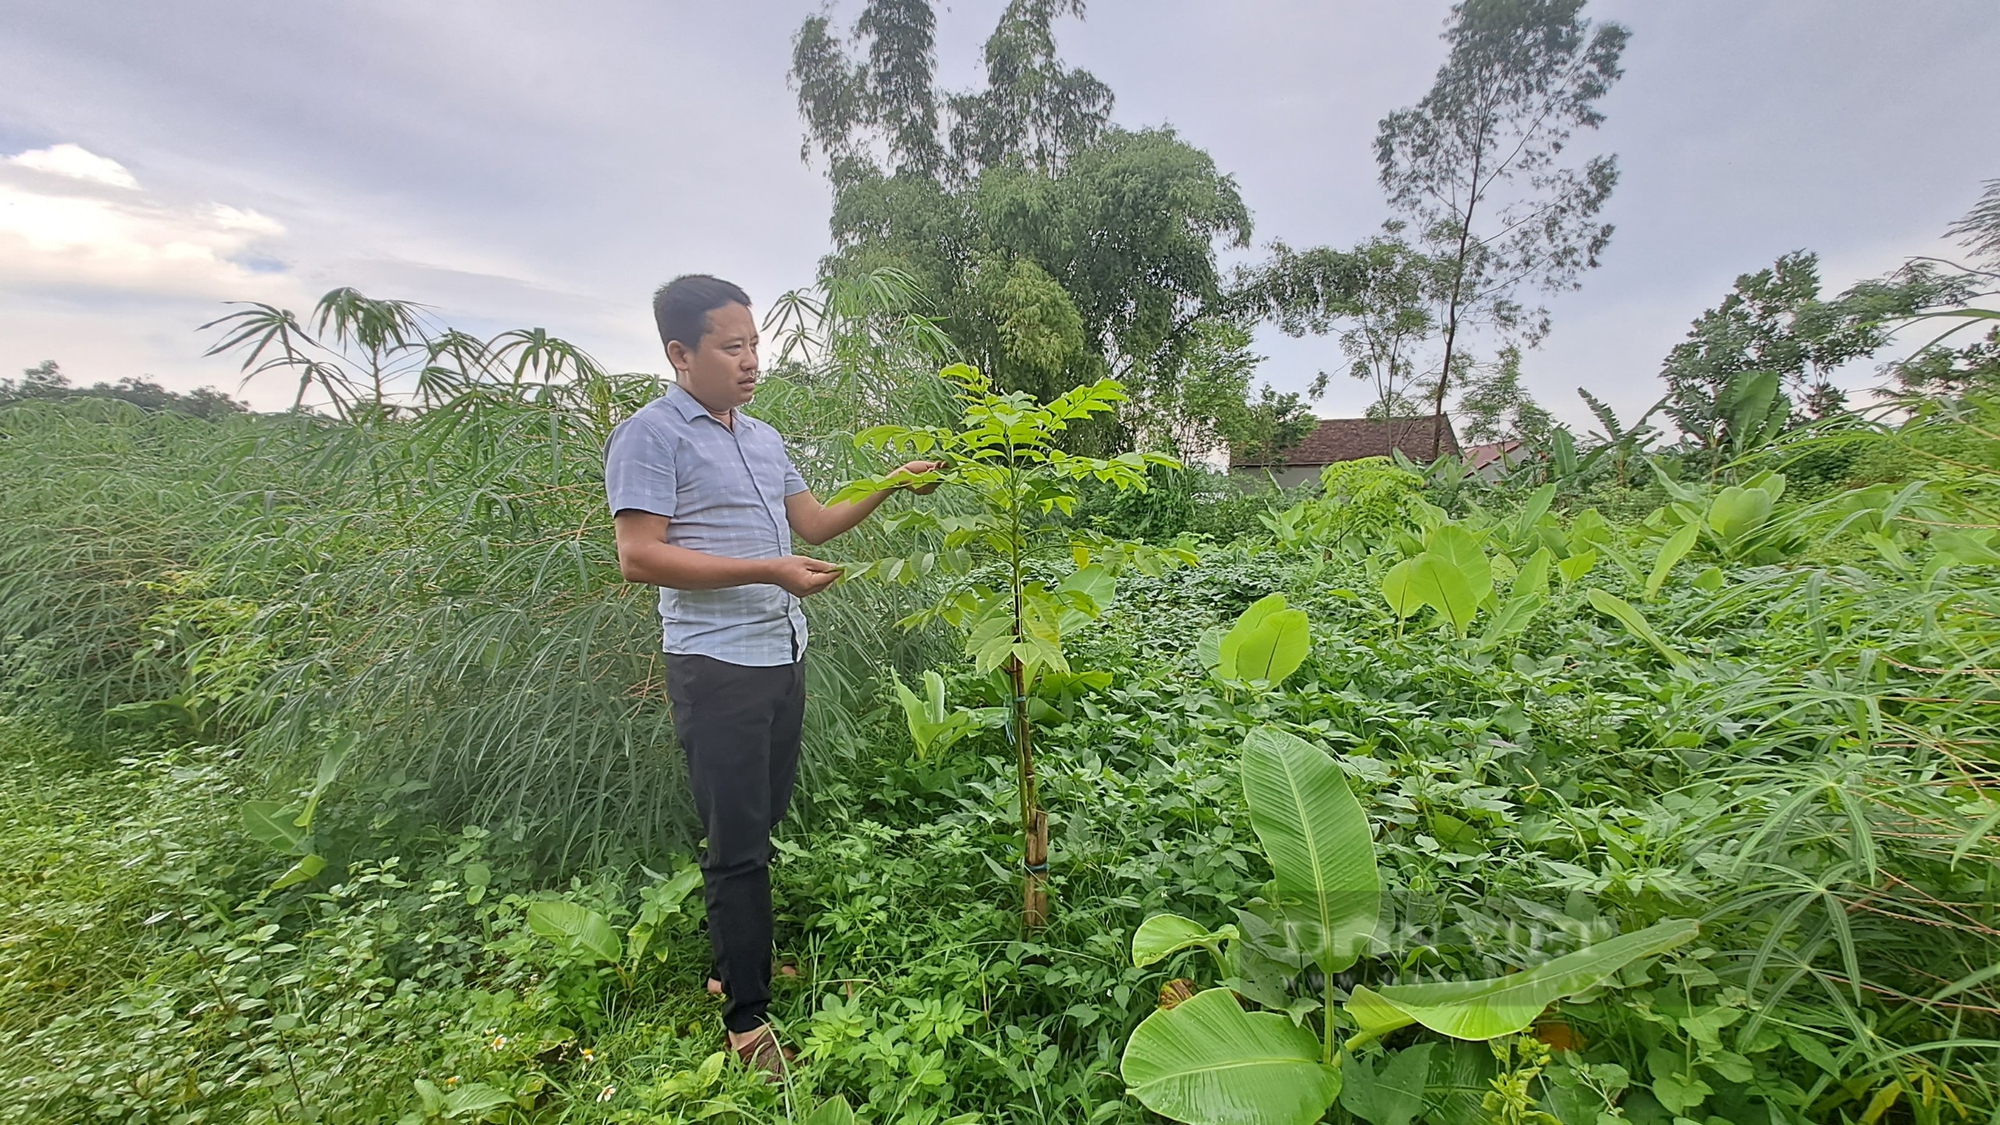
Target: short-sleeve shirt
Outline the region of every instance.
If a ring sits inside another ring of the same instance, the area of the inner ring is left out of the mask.
[[[783,557],[793,552],[784,499],[807,489],[775,428],[736,409],[732,428],[714,417],[686,390],[677,386],[616,426],[606,448],[606,485],[611,511],[637,510],[668,517],[667,543],[718,556],[748,559]],[[799,599],[776,585],[760,584],[712,590],[660,589],[659,605],[665,653],[700,655],[748,667],[792,664],[803,656],[808,631]]]

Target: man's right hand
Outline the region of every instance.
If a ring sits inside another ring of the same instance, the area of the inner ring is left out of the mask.
[[[840,565],[804,556],[791,555],[771,560],[772,574],[770,581],[798,597],[803,598],[824,590],[839,577],[843,569]]]

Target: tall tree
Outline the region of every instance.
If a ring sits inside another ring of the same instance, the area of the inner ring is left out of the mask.
[[[934,23],[923,0],[868,0],[849,35],[840,35],[824,15],[807,20],[796,37],[792,75],[807,133],[807,151],[823,155],[835,193],[831,226],[836,250],[821,265],[825,276],[859,275],[891,265],[918,280],[954,345],[1005,389],[1028,391],[1045,400],[1110,373],[1128,385],[1133,400],[1119,416],[1125,430],[1164,435],[1200,421],[1157,414],[1197,400],[1179,391],[1201,324],[1230,314],[1216,260],[1217,246],[1247,244],[1251,221],[1233,180],[1168,128],[1128,131],[1110,124],[1111,92],[1088,72],[1064,66],[1055,52],[1054,21],[1083,13],[1081,0],[1011,0],[984,48],[985,87],[942,97],[935,92]],[[1112,441],[1113,435],[1081,427],[1070,439]]]
[[[1441,256],[1409,244],[1401,222],[1390,221],[1379,234],[1344,252],[1322,247],[1298,251],[1279,241],[1266,262],[1238,277],[1238,300],[1247,308],[1270,319],[1290,336],[1337,334],[1347,364],[1345,374],[1371,387],[1375,396],[1365,416],[1397,422],[1397,441],[1416,436],[1423,414],[1418,403],[1432,383],[1429,348],[1438,331],[1438,311],[1449,284],[1449,263]],[[1314,398],[1324,390],[1325,372],[1311,390]]]
[[[1666,412],[1680,428],[1713,454],[1719,447],[1725,427],[1729,390],[1739,374],[1761,370],[1778,376],[1804,417],[1826,417],[1844,406],[1844,396],[1831,382],[1831,372],[1847,362],[1871,355],[1889,341],[1890,329],[1885,321],[1956,301],[1965,292],[1962,279],[1922,262],[1911,263],[1888,277],[1863,281],[1835,297],[1822,298],[1818,256],[1805,250],[1784,254],[1769,268],[1739,277],[1721,303],[1695,319],[1686,339],[1670,351],[1660,372],[1668,390]]]
[[[1594,128],[1604,120],[1596,105],[1622,73],[1618,64],[1630,32],[1618,23],[1593,24],[1580,16],[1585,0],[1461,0],[1444,35],[1450,51],[1429,92],[1415,107],[1395,111],[1381,121],[1375,147],[1381,180],[1392,206],[1413,219],[1421,237],[1447,254],[1451,268],[1440,324],[1444,345],[1433,394],[1434,448],[1441,439],[1445,397],[1458,373],[1463,330],[1482,325],[1532,345],[1549,329],[1546,310],[1524,308],[1514,297],[1527,284],[1548,292],[1577,288],[1582,270],[1595,267],[1614,229],[1597,218],[1618,179],[1615,156],[1593,156],[1578,166],[1562,162],[1571,137],[1578,128]]]

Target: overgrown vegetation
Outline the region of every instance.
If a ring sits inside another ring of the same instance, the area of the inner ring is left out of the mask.
[[[1668,397],[1635,420],[1586,395],[1602,431],[1579,439],[1525,397],[1516,350],[1480,373],[1461,330],[1538,320],[1512,303],[1516,283],[1571,284],[1603,245],[1608,162],[1557,175],[1549,161],[1616,75],[1624,29],[1582,21],[1579,2],[1469,3],[1433,95],[1385,134],[1384,170],[1412,219],[1351,252],[1289,250],[1225,283],[1214,245],[1249,237],[1235,185],[1169,130],[1120,131],[1101,83],[1057,60],[1050,27],[1076,0],[1014,0],[986,45],[984,88],[936,96],[928,2],[871,0],[850,35],[817,17],[800,29],[792,77],[836,189],[835,249],[820,287],[770,308],[771,365],[752,410],[779,428],[821,495],[879,478],[889,448],[942,456],[940,494],[838,541],[850,578],[808,602],[814,637],[801,798],[777,839],[778,1026],[804,1053],[788,1084],[764,1086],[721,1051],[686,803],[648,597],[619,581],[603,499],[602,444],[613,423],[662,390],[538,329],[474,339],[403,303],[335,289],[307,316],[250,304],[215,320],[215,351],[327,408],[266,415],[136,382],[73,389],[48,364],[0,395],[0,955],[0,1122],[872,1122],[902,1125],[1148,1121],[1400,1125],[1943,1125],[2000,1119],[2000,406],[1993,379],[1993,312],[1967,305],[1994,281],[1995,189],[1958,228],[1980,265],[1918,268],[1823,299],[1809,254],[1746,278],[1667,361]],[[1297,434],[1299,400],[1251,391],[1253,319],[1339,338],[1390,418],[1439,410],[1448,372],[1478,394],[1484,435],[1529,442],[1485,476],[1452,458],[1336,464],[1303,492],[1250,494],[1166,456],[1223,440],[1270,448]],[[1466,162],[1416,143],[1450,134],[1459,157],[1491,149],[1495,122],[1553,98],[1562,112],[1523,140],[1529,178],[1564,201],[1564,221],[1494,250],[1474,230],[1504,202],[1427,204]],[[1900,396],[1872,413],[1846,410],[1827,372],[1882,347],[1893,315],[1941,334],[1890,372]],[[1488,64],[1535,27],[1552,28],[1539,63]],[[1113,230],[1140,232],[1125,258],[1083,252]]]
[[[1009,691],[942,634],[887,627],[931,603],[931,586],[847,582],[820,601],[808,782],[776,867],[786,976],[775,1011],[808,1059],[791,1088],[760,1088],[717,1055],[697,903],[684,897],[689,848],[646,606],[615,582],[597,491],[599,419],[643,400],[647,383],[604,376],[602,401],[492,376],[426,412],[195,418],[87,399],[14,404],[0,417],[9,549],[0,576],[6,718],[4,1103],[9,1120],[788,1120],[851,1105],[864,1121],[1141,1121],[1119,1068],[1129,1035],[1183,976],[1228,987],[1333,1038],[1334,1119],[1720,1121],[1983,1120],[1996,1106],[1993,730],[2000,408],[1976,396],[1945,401],[1679,480],[1671,458],[1638,461],[1632,488],[1514,485],[1362,462],[1328,475],[1323,492],[1193,549],[1197,567],[1121,577],[1093,627],[1064,634],[1066,662],[1106,674],[1035,695],[1036,781],[1049,822],[1048,925],[1023,932],[1009,863],[1021,819]],[[1338,767],[1364,809],[1381,875],[1378,917],[1345,968],[1292,953],[1257,903],[1282,904],[1285,870],[1245,803],[1238,745],[1255,730],[1282,731]],[[839,314],[852,292],[788,306],[814,341],[758,406],[845,477],[877,470],[841,433],[870,418],[947,423],[953,407],[905,320]],[[1687,921],[1700,936],[1627,968],[1487,1048],[1410,1025],[1363,1035],[1354,1000],[1427,981],[1498,977],[1653,926]],[[1168,911],[1259,954],[1252,974],[1195,948],[1135,967],[1128,947],[1145,918]],[[1899,474],[1800,493],[1782,475],[1831,444]],[[1256,618],[1282,635],[1226,642],[1219,629],[1274,592],[1290,604]],[[852,561],[922,554],[915,525],[854,544]],[[314,792],[308,873],[289,826]],[[935,698],[898,696],[890,674],[937,684]],[[921,720],[955,727],[950,740],[920,745]]]

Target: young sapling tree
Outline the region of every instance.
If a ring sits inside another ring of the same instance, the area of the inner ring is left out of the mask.
[[[942,467],[916,480],[963,496],[965,515],[910,510],[892,518],[892,527],[933,534],[938,550],[887,558],[850,570],[849,575],[910,582],[931,574],[943,576],[943,587],[935,603],[900,622],[906,628],[939,619],[960,630],[979,674],[1003,674],[1010,691],[1007,731],[1015,749],[1024,850],[1023,917],[1031,928],[1045,922],[1048,825],[1037,791],[1029,699],[1044,678],[1071,674],[1063,638],[1101,615],[1113,600],[1117,572],[1128,565],[1149,572],[1195,561],[1191,551],[1156,547],[1096,535],[1070,523],[1083,481],[1094,478],[1120,491],[1145,490],[1150,466],[1178,469],[1180,463],[1162,454],[1130,451],[1110,457],[1073,456],[1059,444],[1070,425],[1113,410],[1128,398],[1121,384],[1108,378],[1069,391],[1044,404],[1025,392],[997,392],[984,373],[961,363],[939,373],[955,390],[964,410],[958,427],[877,426],[856,435],[862,447],[933,459]],[[845,487],[833,502],[912,482],[903,476],[859,479]]]

